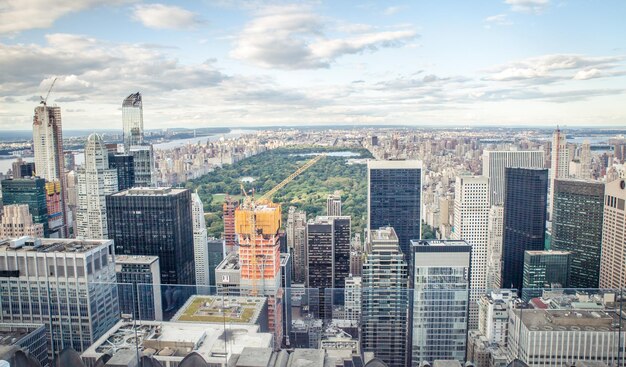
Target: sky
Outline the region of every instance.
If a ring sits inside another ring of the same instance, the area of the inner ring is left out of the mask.
[[[208,0],[151,2],[127,0],[0,0],[0,130],[30,130],[34,109],[57,77],[47,104],[61,106],[64,129],[121,128],[121,102],[127,95],[140,91],[144,97],[144,128],[344,125],[481,126],[626,126],[626,0],[580,1],[570,0],[418,1],[318,1]]]

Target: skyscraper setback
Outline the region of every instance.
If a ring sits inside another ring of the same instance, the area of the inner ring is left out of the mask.
[[[411,256],[410,245],[410,240],[421,238],[421,197],[422,175],[422,162],[415,160],[398,160],[396,161],[368,161],[368,230],[376,229],[387,226],[393,227],[398,238],[401,251],[407,259]]]
[[[522,281],[524,257],[524,252],[531,250],[543,250],[545,246],[545,232],[548,171],[543,169],[507,168],[505,173],[506,193],[504,205],[503,250],[502,287],[509,288],[515,288],[520,292],[522,288]]]

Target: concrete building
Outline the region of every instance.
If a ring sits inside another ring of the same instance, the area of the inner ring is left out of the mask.
[[[619,349],[626,350],[626,338],[625,323],[614,311],[606,310],[586,311],[578,310],[516,309],[510,311],[510,325],[508,335],[508,357],[510,362],[516,358],[530,366],[550,366],[571,364],[580,361],[590,361],[603,362],[610,366],[624,366],[623,354]]]
[[[603,215],[604,211],[604,194],[605,186],[602,182],[564,179],[555,179],[554,184],[554,202],[552,222],[552,230],[551,249],[558,251],[568,251],[572,253],[570,279],[569,286],[573,288],[597,288],[599,283]]]
[[[478,301],[479,309],[479,320],[478,331],[485,336],[490,344],[496,344],[502,346],[506,345],[509,317],[509,309],[519,301],[515,292],[510,290],[495,290],[481,296]]]
[[[490,181],[490,205],[503,205],[505,196],[505,168],[544,168],[544,152],[539,150],[535,151],[499,151],[485,150],[483,153],[483,168],[482,175],[488,177]]]
[[[85,163],[78,173],[77,178],[78,183],[77,188],[77,197],[76,236],[81,238],[94,239],[103,239],[108,238],[106,203],[106,196],[118,192],[117,170],[109,168],[108,153],[101,136],[94,133],[89,136],[85,148]]]
[[[98,359],[105,353],[112,354],[112,358],[108,363],[115,361],[114,366],[138,366],[137,355],[151,355],[164,367],[177,367],[189,353],[196,352],[211,366],[218,367],[226,367],[234,356],[240,355],[246,347],[263,348],[271,348],[272,340],[272,334],[260,332],[258,325],[252,325],[213,323],[200,323],[144,321],[134,322],[120,321],[80,356],[87,367],[94,367]]]
[[[429,362],[443,359],[461,361],[465,358],[468,324],[470,291],[471,257],[471,247],[467,242],[459,240],[444,241],[434,240],[412,241],[413,254],[412,275],[413,294],[412,317],[412,345],[411,364],[416,366],[425,361]]]
[[[27,178],[2,180],[2,201],[4,206],[24,204],[28,205],[28,209],[33,218],[33,222],[37,224],[42,224],[44,229],[44,236],[48,237],[49,233],[48,218],[48,211],[46,197],[46,184],[44,178],[32,177]]]
[[[466,241],[471,247],[471,282],[469,329],[475,329],[478,324],[478,314],[477,299],[487,290],[487,274],[489,233],[488,229],[490,209],[489,178],[482,176],[458,176],[456,180],[454,210],[454,226],[453,239]]]
[[[207,240],[207,231],[202,200],[197,193],[191,193],[192,211],[193,236],[194,250],[195,276],[195,283],[199,288],[205,292],[207,292],[210,285],[209,264],[209,258]]]
[[[0,221],[0,239],[7,238],[16,238],[25,236],[41,238],[44,236],[44,228],[43,224],[34,222],[33,217],[29,211],[29,206],[26,204],[14,204],[10,205],[4,206],[2,215]]]
[[[336,191],[333,193],[328,195],[327,200],[327,216],[342,216],[341,207],[342,209],[341,193],[340,191]]]
[[[567,251],[556,251],[548,250],[546,251],[526,251],[524,255],[523,282],[522,298],[526,303],[532,298],[541,296],[544,288],[569,288],[572,253]]]
[[[492,206],[489,211],[488,228],[487,262],[486,285],[487,289],[497,289],[501,287],[502,255],[503,229],[504,213],[504,206]]]
[[[375,230],[384,226],[392,227],[397,235],[400,248],[407,260],[411,253],[410,240],[421,238],[422,176],[422,162],[415,160],[398,160],[396,161],[368,161],[368,231]]]
[[[232,253],[226,256],[223,261],[218,264],[215,270],[216,286],[216,292],[220,295],[241,295],[241,271],[238,254]]]
[[[61,108],[56,106],[52,107],[47,106],[45,102],[40,106],[36,107],[33,122],[33,144],[35,168],[35,174],[50,183],[56,183],[59,189],[60,203],[60,216],[58,223],[55,227],[55,236],[59,237],[63,237],[67,234],[65,226],[67,224],[65,199],[66,191],[62,126],[61,112]]]
[[[159,258],[156,256],[140,256],[118,255],[115,258],[115,263],[116,279],[118,283],[118,292],[120,308],[120,313],[130,315],[136,320],[163,320]]]
[[[506,195],[504,206],[502,288],[515,288],[521,293],[523,273],[524,252],[531,250],[543,250],[545,246],[545,232],[548,174],[547,170],[541,169],[507,168],[505,173]]]
[[[554,198],[554,181],[557,179],[567,179],[570,175],[569,170],[570,166],[570,162],[573,158],[568,147],[567,142],[566,133],[562,131],[557,127],[552,136],[551,155],[550,184],[549,182],[549,196],[548,217],[551,221],[552,217]]]
[[[626,287],[626,251],[626,212],[625,204],[626,200],[626,179],[620,179],[606,184],[604,198],[604,208],[602,238],[602,251],[600,265],[600,288],[621,288]]]
[[[306,213],[293,207],[289,207],[286,228],[286,232],[287,246],[293,255],[293,281],[296,283],[305,283],[307,274],[307,252],[306,242],[307,238],[306,231]]]
[[[110,254],[114,253],[113,242],[109,240],[36,239],[24,238],[0,242],[0,322],[19,323],[40,323],[46,325],[48,336],[48,352],[54,355],[66,347],[71,347],[78,351],[84,350],[116,323],[119,318],[119,307],[114,264]]]
[[[349,320],[359,321],[361,320],[362,298],[362,278],[359,276],[349,276],[345,281],[344,297],[345,301],[345,318]]]
[[[11,357],[15,351],[20,350],[24,351],[27,355],[37,361],[43,367],[48,367],[50,366],[48,357],[46,327],[42,324],[14,323],[0,323],[0,361],[4,361],[13,362]]]
[[[406,367],[409,348],[407,344],[408,338],[408,327],[409,293],[407,286],[407,266],[404,260],[405,256],[400,249],[398,237],[392,227],[385,227],[369,232],[366,248],[366,259],[363,266],[362,279],[361,344],[364,352],[372,352],[391,367]]]

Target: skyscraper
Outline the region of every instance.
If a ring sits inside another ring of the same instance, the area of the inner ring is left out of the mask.
[[[27,236],[41,238],[44,236],[44,229],[43,224],[33,222],[33,216],[29,213],[29,208],[27,204],[15,204],[4,206],[2,215],[0,221],[0,239],[5,238],[18,238],[23,236]]]
[[[131,146],[143,144],[143,117],[142,96],[138,91],[137,93],[132,94],[125,98],[122,104],[122,111],[124,143],[124,151],[129,152]]]
[[[216,281],[215,270],[218,265],[224,260],[225,256],[225,251],[224,240],[212,238],[207,240],[208,250],[208,262],[209,280],[209,284],[211,287],[211,291],[213,294],[213,290],[216,285]]]
[[[548,218],[552,219],[554,196],[554,180],[559,178],[563,179],[569,177],[569,169],[571,157],[570,156],[570,152],[567,145],[566,134],[557,127],[552,136],[551,155],[551,168],[550,172],[549,195]]]
[[[555,286],[558,288],[569,288],[572,253],[567,251],[549,251],[525,251],[524,258],[522,299],[526,302],[535,297],[540,297],[543,292],[543,288],[548,288]]]
[[[490,205],[503,205],[505,196],[505,168],[543,168],[545,159],[543,151],[493,151],[485,150],[483,153],[483,168],[482,175],[488,177],[490,181]]]
[[[225,248],[227,254],[233,253],[237,245],[236,239],[235,224],[235,210],[239,203],[228,195],[224,198],[223,209],[224,231]]]
[[[14,179],[19,178],[29,177],[34,175],[35,171],[35,162],[26,162],[21,159],[23,158],[18,158],[18,160],[12,163],[12,174]]]
[[[452,359],[463,361],[465,356],[467,335],[469,302],[471,254],[471,246],[464,241],[448,241],[426,240],[424,241],[412,241],[413,249],[412,281],[414,290],[413,300],[412,331],[412,366],[417,366],[424,362],[433,363],[434,360]]]
[[[207,232],[202,201],[197,193],[191,193],[192,205],[193,238],[194,246],[195,278],[196,276],[195,284],[198,286],[205,286],[204,291],[210,285],[208,252],[207,239]]]
[[[46,184],[44,178],[32,177],[27,178],[2,180],[2,201],[5,206],[10,205],[27,204],[30,213],[32,214],[34,223],[43,224],[44,236],[48,236],[49,232],[48,221],[48,211],[46,197]]]
[[[42,239],[22,238],[0,242],[0,318],[0,322],[24,322],[45,324],[49,341],[48,350],[54,355],[69,346],[78,351],[83,351],[104,334],[119,320],[119,307],[114,264],[111,256],[113,243],[109,240],[97,240],[83,241],[72,239]]]
[[[592,160],[591,155],[591,147],[589,141],[585,140],[582,145],[580,153],[581,175],[581,179],[592,179],[592,169],[591,164]]]
[[[134,183],[134,187],[155,187],[156,185],[155,166],[154,153],[152,145],[134,145],[130,147],[128,154],[133,158]]]
[[[454,211],[454,226],[453,239],[466,241],[471,247],[471,280],[472,290],[470,298],[470,328],[475,329],[478,325],[478,307],[477,302],[480,295],[484,293],[487,288],[487,267],[488,259],[487,255],[489,235],[488,228],[490,208],[489,201],[489,178],[481,176],[457,176],[456,181]]]
[[[60,107],[50,107],[42,102],[42,106],[36,107],[33,122],[33,147],[35,159],[35,163],[36,175],[43,178],[50,183],[59,183],[53,186],[58,187],[60,201],[59,205],[60,209],[60,218],[54,221],[54,225],[58,228],[48,228],[52,231],[59,231],[58,235],[62,237],[67,234],[65,226],[67,223],[65,198],[66,192],[64,165],[64,157],[62,127],[61,112]],[[49,211],[50,216],[54,215]]]
[[[163,320],[161,292],[160,273],[159,256],[115,255],[115,263],[116,279],[118,283],[118,292],[121,314],[131,314],[135,320]]]
[[[329,194],[327,198],[327,215],[330,216],[341,216],[341,209],[342,205],[341,200],[341,192],[336,190],[333,194]]]
[[[606,184],[605,188],[604,203],[604,210],[602,236],[602,251],[600,265],[600,288],[622,288],[626,287],[626,251],[626,210],[625,206],[626,198],[626,179],[619,179]]]
[[[551,249],[557,251],[568,251],[572,253],[571,266],[571,277],[569,286],[573,288],[597,288],[599,283],[604,203],[604,192],[605,186],[603,182],[562,179],[554,180],[554,201],[552,231]]]
[[[507,168],[505,172],[506,195],[504,205],[503,252],[502,286],[515,288],[521,293],[523,272],[524,252],[531,250],[543,250],[545,246],[545,230],[548,175],[547,169]]]
[[[108,236],[115,242],[115,253],[119,255],[137,255],[158,256],[160,261],[161,275],[161,283],[165,285],[176,284],[195,284],[195,276],[193,230],[191,207],[191,192],[186,189],[160,188],[132,188],[106,197],[108,232]]]
[[[407,265],[404,259],[405,255],[401,252],[394,229],[390,227],[386,227],[376,230],[370,230],[366,247],[366,259],[363,265],[362,280],[362,303],[361,344],[364,352],[372,352],[391,367],[403,367],[407,365],[407,355],[409,295],[407,285]]]
[[[91,134],[88,138],[85,148],[85,162],[78,174],[77,200],[76,235],[79,237],[91,239],[106,239],[108,234],[107,227],[106,196],[118,192],[117,170],[109,168],[108,153],[101,137],[97,134]]]
[[[135,186],[134,160],[132,155],[113,154],[109,152],[109,168],[117,169],[118,185],[118,191],[122,191],[131,188]]]
[[[307,274],[306,265],[307,267],[306,228],[306,213],[293,207],[289,207],[286,229],[287,243],[289,250],[293,255],[293,281],[296,283],[305,283]]]
[[[487,266],[487,275],[486,277],[487,289],[497,289],[501,287],[502,257],[503,228],[504,214],[504,207],[499,205],[490,207],[488,226]]]
[[[406,160],[402,161],[368,161],[368,230],[375,229],[386,226],[393,227],[398,238],[401,251],[407,258],[411,255],[410,240],[421,238],[421,197],[422,175],[422,162],[414,160]]]

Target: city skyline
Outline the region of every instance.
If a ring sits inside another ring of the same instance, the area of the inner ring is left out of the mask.
[[[42,4],[25,7],[10,0],[0,13],[0,68],[7,71],[0,79],[0,130],[27,129],[40,95],[45,95],[54,78],[58,78],[48,104],[61,106],[65,129],[102,127],[120,123],[122,113],[119,100],[140,90],[146,103],[145,130],[170,126],[201,127],[229,126],[394,125],[454,125],[459,126],[510,125],[624,126],[626,109],[620,101],[626,92],[622,86],[626,75],[623,41],[620,37],[626,30],[620,16],[626,4],[616,1],[593,4],[569,1],[533,0],[507,0],[476,4],[398,2],[379,4],[312,2],[294,4],[275,2],[156,3],[77,1],[48,6]]]

